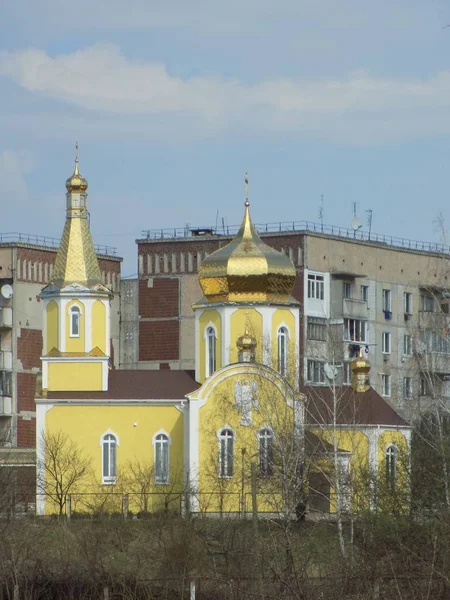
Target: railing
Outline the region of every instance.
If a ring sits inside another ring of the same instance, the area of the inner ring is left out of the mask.
[[[416,251],[446,254],[450,254],[450,246],[445,244],[430,242],[419,241],[361,230],[355,230],[342,227],[306,221],[291,221],[260,224],[255,224],[256,230],[261,234],[267,233],[310,232],[343,238],[364,241]],[[142,230],[142,241],[150,240],[199,237],[222,236],[229,237],[234,235],[238,232],[240,225],[224,226],[192,227]],[[205,232],[209,233],[199,235],[198,232]]]
[[[59,238],[14,232],[9,232],[7,233],[0,233],[0,243],[19,243],[43,246],[58,249],[60,242]],[[96,254],[111,256],[117,256],[117,248],[104,245],[95,245]]]

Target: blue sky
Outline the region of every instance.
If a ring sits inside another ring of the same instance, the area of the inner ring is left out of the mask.
[[[372,231],[421,240],[442,241],[434,220],[441,211],[447,230],[450,218],[448,191],[450,187],[450,26],[450,4],[440,0],[379,0],[377,4],[350,0],[239,0],[217,1],[83,0],[68,4],[57,0],[0,0],[0,201],[3,205],[1,232],[16,231],[59,237],[63,227],[66,177],[73,171],[74,145],[79,142],[81,171],[88,180],[92,230],[96,243],[117,246],[124,260],[123,276],[136,273],[136,240],[142,229],[214,224],[218,213],[229,225],[241,222],[245,171],[249,171],[252,214],[255,223],[318,219],[320,196],[324,195],[324,222],[347,227],[351,221],[353,201],[363,222],[368,208],[373,210]]]

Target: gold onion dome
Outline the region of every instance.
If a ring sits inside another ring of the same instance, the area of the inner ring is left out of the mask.
[[[255,338],[248,333],[248,329],[246,326],[244,335],[240,336],[237,340],[236,344],[239,351],[253,350],[256,348],[257,342]]]
[[[66,180],[66,188],[68,192],[85,192],[88,187],[88,183],[86,179],[80,174],[79,169],[78,162],[78,158],[76,156],[74,173]]]
[[[241,227],[233,240],[228,244],[205,258],[201,265],[199,272],[199,281],[204,294],[210,302],[244,301],[263,302],[288,302],[294,286],[296,275],[295,266],[287,256],[270,247],[261,240],[251,220],[248,199],[245,203],[245,212]]]

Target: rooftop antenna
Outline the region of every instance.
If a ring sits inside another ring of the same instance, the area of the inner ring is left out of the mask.
[[[371,209],[367,209],[366,212],[368,213],[367,220],[368,230],[369,228],[368,238],[370,241],[371,237],[371,230],[372,224],[373,210]]]
[[[356,238],[356,233],[362,226],[362,225],[356,214],[356,202],[353,202],[353,217],[351,221],[351,226],[354,231],[354,238]]]
[[[319,208],[318,214],[321,225],[321,229],[323,233],[323,228],[324,210],[324,197],[322,193],[321,198],[321,202]]]
[[[219,210],[218,208],[216,215],[215,232],[216,234],[217,232],[218,223],[219,215]]]

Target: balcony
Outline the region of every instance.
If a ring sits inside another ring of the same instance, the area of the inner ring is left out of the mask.
[[[360,319],[367,319],[368,315],[368,306],[366,301],[358,299],[350,298],[343,298],[343,307],[342,309],[344,318],[345,317]]]
[[[430,371],[428,372],[444,375],[450,374],[450,354],[438,352],[431,351],[422,357],[421,364],[421,368]]]
[[[10,351],[0,351],[0,370],[12,370],[12,352]]]
[[[0,329],[7,329],[12,328],[12,308],[8,307],[0,307]]]
[[[0,416],[11,416],[12,414],[12,398],[7,396],[0,396]]]

